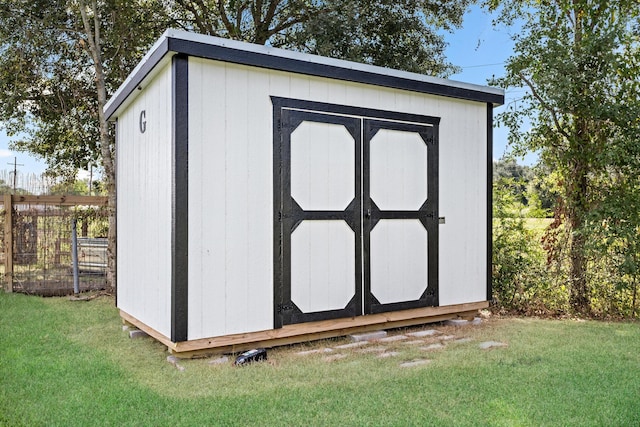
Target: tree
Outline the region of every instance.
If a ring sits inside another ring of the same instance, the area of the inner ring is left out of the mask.
[[[174,0],[174,7],[170,14],[177,24],[184,28],[206,34],[306,52],[330,57],[349,60],[445,77],[458,69],[447,63],[444,54],[446,44],[440,30],[449,31],[461,25],[463,16],[471,0],[452,2],[441,0],[255,0],[248,1],[226,0]]]
[[[49,188],[48,193],[50,195],[89,195],[90,191],[89,186],[89,179],[74,179],[72,180],[66,180],[60,181],[54,184]],[[91,195],[100,195],[102,184],[100,181],[91,181]]]
[[[592,237],[587,246],[587,250],[598,254],[607,270],[613,270],[613,280],[606,280],[617,294],[623,294],[615,301],[611,301],[607,304],[608,308],[607,312],[611,315],[626,315],[637,316],[638,285],[640,281],[640,177],[636,174],[628,174],[616,175],[602,183],[604,191],[600,194],[601,199],[594,210],[587,219],[585,228],[588,235]],[[628,298],[623,298],[626,292]]]
[[[612,153],[621,153],[631,143],[637,144],[628,128],[637,129],[639,69],[638,64],[639,41],[638,22],[640,4],[635,0],[600,0],[510,1],[503,4],[496,0],[488,2],[491,8],[501,7],[501,21],[509,24],[519,18],[524,22],[522,31],[515,35],[515,54],[507,62],[505,76],[494,81],[504,88],[525,86],[529,90],[517,107],[513,105],[497,120],[510,127],[510,141],[518,151],[540,151],[543,163],[557,173],[563,209],[562,215],[570,232],[569,260],[570,270],[568,281],[571,307],[578,313],[589,313],[590,308],[586,250],[587,240],[586,225],[602,199],[601,182],[611,175]],[[531,119],[531,129],[526,131],[522,127],[524,117]]]
[[[462,24],[462,17],[470,1],[455,1],[382,0],[374,1],[350,0],[330,0],[325,3],[323,12],[314,14],[300,30],[292,33],[285,41],[293,48],[315,54],[444,77],[452,74],[459,69],[447,62],[444,53],[446,46],[443,36],[437,30],[450,31]]]
[[[30,152],[45,159],[53,172],[71,177],[80,169],[99,162],[103,169],[103,178],[110,200],[109,258],[108,281],[115,286],[115,182],[113,137],[104,116],[104,105],[153,42],[165,28],[176,25],[207,34],[336,56],[433,74],[444,75],[454,69],[443,60],[444,41],[431,27],[449,30],[460,23],[469,0],[451,6],[443,0],[401,0],[395,3],[358,0],[243,0],[16,0],[0,4],[0,120],[14,138],[13,148]],[[341,48],[330,53],[328,46],[339,43]],[[341,26],[329,28],[334,22]]]
[[[112,0],[96,1],[78,0],[17,0],[0,4],[0,118],[10,135],[27,135],[13,143],[13,147],[43,157],[51,170],[59,175],[74,176],[77,170],[99,161],[102,165],[105,185],[109,196],[109,265],[107,280],[115,288],[115,181],[113,140],[103,113],[103,108],[109,94],[115,90],[144,53],[145,47],[154,41],[166,25],[161,5],[157,2]]]
[[[493,176],[494,180],[502,177],[505,178],[513,178],[527,183],[533,179],[533,170],[528,166],[519,164],[513,159],[501,159],[493,162]]]
[[[493,297],[498,306],[502,309],[524,313],[529,313],[541,305],[546,305],[546,309],[557,310],[557,299],[540,297],[540,293],[545,294],[547,274],[543,260],[543,252],[537,241],[535,232],[529,227],[523,214],[527,209],[520,200],[522,195],[520,185],[515,178],[506,176],[498,176],[493,182],[493,222],[492,281]]]
[[[322,2],[318,2],[311,0],[254,0],[250,1],[226,0],[173,0],[173,4],[169,4],[169,13],[177,24],[187,30],[210,35],[245,41],[252,43],[264,45],[275,37],[282,37],[294,27],[307,21],[314,15],[320,11]],[[277,41],[274,45],[280,45]]]

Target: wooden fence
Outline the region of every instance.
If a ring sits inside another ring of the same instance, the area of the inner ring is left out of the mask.
[[[48,295],[64,294],[73,289],[73,276],[71,266],[71,224],[74,219],[80,222],[80,235],[93,241],[97,237],[106,237],[107,217],[106,207],[108,202],[108,197],[82,196],[69,195],[63,196],[47,196],[13,195],[2,195],[3,212],[0,216],[0,221],[4,223],[0,229],[2,239],[3,279],[5,292],[21,292]],[[105,287],[105,277],[94,270],[85,274],[81,283],[81,290]]]

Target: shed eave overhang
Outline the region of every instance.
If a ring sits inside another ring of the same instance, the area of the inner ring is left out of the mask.
[[[149,51],[111,98],[105,106],[105,114],[108,120],[116,119],[122,105],[165,56],[177,53],[202,58],[281,71],[354,82],[433,95],[491,104],[497,106],[504,104],[504,93],[502,89],[466,83],[381,67],[297,52],[183,31],[170,29],[165,32]]]

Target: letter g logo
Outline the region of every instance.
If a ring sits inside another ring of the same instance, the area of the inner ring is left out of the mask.
[[[146,129],[146,110],[142,110],[140,114],[139,121],[139,125],[140,131],[141,133],[145,133]]]

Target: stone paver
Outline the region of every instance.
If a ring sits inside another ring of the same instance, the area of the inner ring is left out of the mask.
[[[168,362],[175,366],[175,368],[179,370],[179,371],[183,371],[186,369],[177,362],[181,359],[179,359],[175,356],[172,355],[168,356],[167,357],[167,362]]]
[[[400,353],[401,352],[393,351],[388,351],[390,352],[385,352],[381,353],[378,357],[383,358],[394,357],[399,355]]]
[[[507,347],[508,346],[506,343],[494,341],[487,341],[479,344],[479,348],[485,350],[493,348]]]
[[[135,329],[136,330],[131,330],[129,331],[129,335],[131,339],[135,339],[148,337],[148,334],[141,330]]]
[[[349,335],[349,337],[352,341],[356,342],[365,341],[377,340],[383,338],[387,336],[387,332],[383,330],[379,331],[377,331],[365,333]]]
[[[425,365],[431,363],[431,360],[427,359],[417,359],[419,360],[408,361],[410,362],[405,362],[400,364],[400,367],[412,367]]]
[[[409,333],[405,334],[408,336],[419,338],[437,335],[442,334],[442,332],[434,329],[428,329],[430,330],[426,330]]]
[[[335,347],[335,349],[347,349],[356,348],[367,345],[370,343],[367,341],[358,341],[360,342],[355,342],[347,344],[340,345]]]
[[[396,336],[391,336],[384,338],[378,340],[378,342],[394,342],[403,340],[407,339],[407,336],[405,335],[394,335]]]
[[[384,352],[386,349],[386,347],[382,346],[371,346],[373,347],[369,347],[363,348],[358,350],[359,353],[364,353],[362,354],[371,353]]]
[[[411,345],[415,345],[424,344],[424,341],[420,340],[412,340],[408,341],[403,341],[402,344]]]
[[[217,365],[224,364],[229,362],[229,358],[226,356],[221,356],[223,357],[219,357],[208,362],[211,365]]]
[[[442,349],[445,347],[443,344],[439,343],[434,343],[424,347],[420,347],[420,350],[430,351]]]
[[[347,357],[347,355],[345,354],[331,354],[333,355],[326,356],[322,359],[327,362],[331,362],[342,359]]]
[[[445,321],[444,320],[444,325],[449,326],[466,326],[470,324],[471,323],[467,320],[463,319],[450,319]]]
[[[303,356],[314,354],[323,353],[328,353],[333,352],[333,349],[329,348],[325,348],[321,349],[317,349],[302,351],[296,353],[296,355]]]
[[[405,351],[398,347],[393,350],[383,344],[400,342],[409,346],[416,345],[420,351],[435,351],[444,349],[448,344],[458,344],[472,342],[474,338],[462,337],[451,334],[444,335],[442,331],[435,329],[429,329],[389,336],[384,330],[348,335],[352,342],[336,346],[332,348],[322,348],[300,351],[294,354],[301,356],[317,354],[324,354],[323,361],[331,362],[346,358],[349,354],[339,353],[338,350],[349,350],[354,349],[357,353],[366,354],[376,354],[380,358],[398,357]],[[461,319],[451,319],[444,322],[445,325],[452,326],[481,325],[484,319],[476,316],[472,321]],[[479,349],[486,350],[494,348],[501,348],[508,347],[507,343],[496,341],[486,341],[478,344]],[[417,359],[400,363],[400,367],[410,367],[426,365],[433,361],[429,359]],[[130,338],[149,337],[145,332],[126,325],[121,328],[129,333]],[[230,362],[227,355],[209,361],[209,365],[219,365]],[[180,372],[186,369],[178,363],[179,359],[174,356],[168,356],[167,361],[175,366]]]

